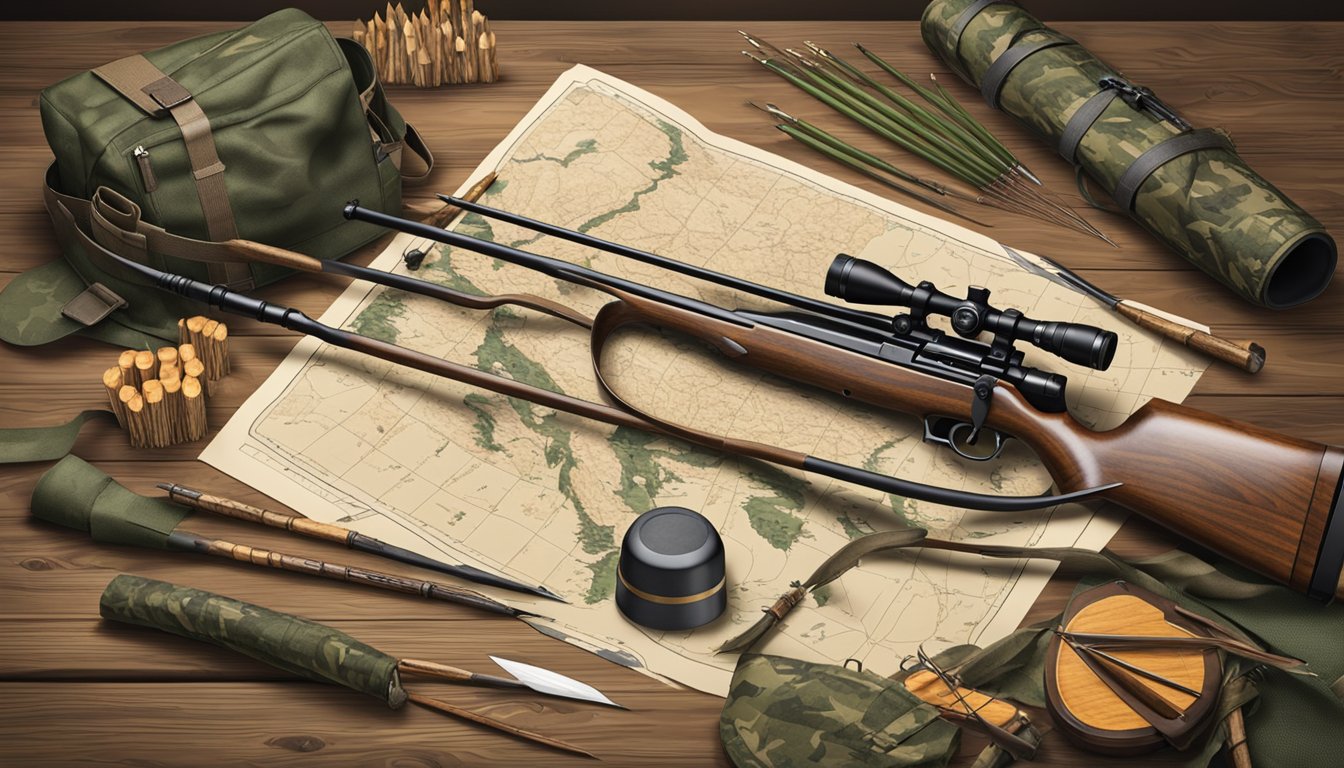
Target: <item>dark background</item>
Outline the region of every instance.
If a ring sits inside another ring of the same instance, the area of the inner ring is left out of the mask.
[[[683,0],[654,2],[627,0],[480,0],[477,8],[493,19],[586,20],[653,19],[836,19],[918,19],[927,0]],[[296,6],[325,21],[364,18],[385,7],[385,0],[228,0],[222,3],[197,0],[149,0],[118,2],[114,0],[12,0],[0,8],[0,19],[110,19],[253,20],[283,7]],[[1308,1],[1220,0],[1023,0],[1023,5],[1043,20],[1311,20],[1344,20],[1344,3]],[[407,9],[423,7],[423,0],[402,0]]]

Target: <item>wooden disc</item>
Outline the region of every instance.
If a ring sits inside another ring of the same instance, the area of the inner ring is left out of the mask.
[[[1162,678],[1200,692],[1198,697],[1135,674],[1126,674],[1104,660],[1091,659],[1092,664],[1056,635],[1047,650],[1045,679],[1047,707],[1062,732],[1080,747],[1101,753],[1126,755],[1141,754],[1169,743],[1179,749],[1188,746],[1209,723],[1221,689],[1221,662],[1217,651],[1194,648],[1168,649],[1105,649],[1107,654]],[[1171,601],[1125,582],[1114,582],[1083,592],[1072,600],[1062,622],[1068,632],[1151,637],[1199,636],[1198,628],[1175,613]],[[1183,714],[1182,718],[1159,718],[1160,726],[1149,720],[1153,713],[1132,695],[1108,683],[1095,669],[1099,665],[1142,686]]]

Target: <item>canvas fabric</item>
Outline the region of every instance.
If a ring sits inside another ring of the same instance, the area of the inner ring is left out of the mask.
[[[408,698],[400,682],[396,659],[332,627],[206,591],[123,573],[112,580],[102,594],[99,607],[102,618],[152,628],[231,649],[274,667],[316,681],[336,684],[371,695],[393,708],[401,706]]]
[[[868,766],[891,768],[929,768],[946,765],[956,749],[957,727],[940,718],[937,709],[919,700],[898,682],[861,670],[764,654],[743,654],[739,660],[720,719],[720,735],[727,755],[738,768],[784,768]]]
[[[349,199],[386,213],[400,213],[405,149],[420,155],[427,170],[433,159],[416,133],[386,101],[367,52],[353,41],[334,39],[324,25],[296,9],[277,12],[243,28],[195,38],[80,73],[46,89],[39,100],[44,131],[55,158],[42,192],[64,258],[18,276],[0,295],[0,338],[18,345],[40,345],[76,332],[129,348],[176,341],[176,319],[198,313],[186,300],[129,281],[97,254],[102,249],[196,279],[246,289],[269,283],[289,273],[280,266],[244,263],[223,243],[239,237],[323,258],[341,258],[381,235],[378,227],[344,220],[340,209]],[[135,216],[98,215],[93,202],[99,193],[129,202]]]

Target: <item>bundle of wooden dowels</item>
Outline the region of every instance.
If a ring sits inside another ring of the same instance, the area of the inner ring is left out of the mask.
[[[127,431],[133,448],[158,448],[201,439],[207,431],[206,398],[218,380],[229,372],[228,331],[225,324],[200,316],[179,320],[179,346],[163,346],[157,350],[125,350],[118,357],[117,364],[104,372],[102,379],[112,410],[122,428]]]
[[[352,36],[371,53],[379,78],[385,84],[407,84],[423,87],[479,82],[494,82],[499,76],[495,36],[486,17],[474,8],[472,0],[427,0],[426,7],[417,12],[406,13],[401,4],[388,3],[383,16],[375,15],[367,23],[356,23]]]

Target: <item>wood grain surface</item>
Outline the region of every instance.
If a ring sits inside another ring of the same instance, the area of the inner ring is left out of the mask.
[[[4,468],[0,484],[0,764],[34,766],[103,765],[304,765],[437,766],[498,764],[589,764],[415,707],[393,712],[350,692],[298,681],[242,657],[194,642],[100,622],[96,605],[103,586],[120,571],[173,580],[331,623],[389,652],[487,672],[487,652],[541,665],[588,682],[632,709],[628,712],[429,682],[422,691],[591,749],[610,765],[709,765],[725,763],[717,738],[718,698],[663,686],[511,621],[440,603],[177,553],[93,545],[84,535],[30,520],[27,501],[44,464]],[[914,23],[502,22],[497,25],[503,78],[498,84],[435,90],[392,89],[392,100],[425,136],[439,163],[428,184],[407,189],[414,203],[456,188],[564,69],[579,61],[646,88],[686,109],[711,129],[789,157],[881,194],[882,187],[806,153],[743,102],[768,99],[871,147],[871,143],[738,54],[737,27],[792,45],[806,38],[838,50],[858,40],[909,72],[934,72],[1055,190],[1069,191],[1071,174],[1044,143],[981,104],[925,50]],[[1194,124],[1227,127],[1250,164],[1337,232],[1344,232],[1343,23],[1062,23],[1057,26],[1179,108]],[[1196,407],[1310,440],[1344,444],[1344,287],[1337,285],[1307,307],[1279,313],[1251,308],[1159,246],[1135,225],[1076,205],[1120,244],[1119,250],[1080,235],[994,211],[976,211],[996,226],[985,234],[1050,256],[1119,294],[1205,322],[1226,336],[1256,340],[1269,351],[1265,370],[1254,378],[1224,365],[1211,368],[1188,401]],[[8,23],[0,26],[0,170],[0,284],[58,254],[38,193],[49,158],[36,106],[42,87],[116,58],[230,26],[217,23]],[[72,338],[54,347],[30,350],[0,345],[0,425],[43,426],[104,403],[100,376],[114,358],[110,347]],[[204,442],[133,453],[112,424],[90,425],[74,451],[140,493],[155,493],[154,482],[173,481],[276,510],[283,506],[195,460]],[[209,405],[216,429],[282,359],[297,339],[278,329],[230,317],[233,370]],[[281,532],[199,514],[190,525],[198,533],[370,567],[389,564],[331,543],[291,539]],[[343,290],[344,280],[307,274],[259,292],[317,316]],[[1175,541],[1142,522],[1129,521],[1112,543],[1113,551],[1130,556],[1167,550]],[[1085,755],[1048,734],[1037,764],[1050,767],[1132,764]],[[1057,575],[1027,618],[1032,622],[1059,612],[1075,581]],[[958,765],[968,765],[983,742],[967,738]],[[1175,765],[1174,755],[1155,755],[1144,765]],[[378,250],[377,244],[352,259],[362,265]]]

